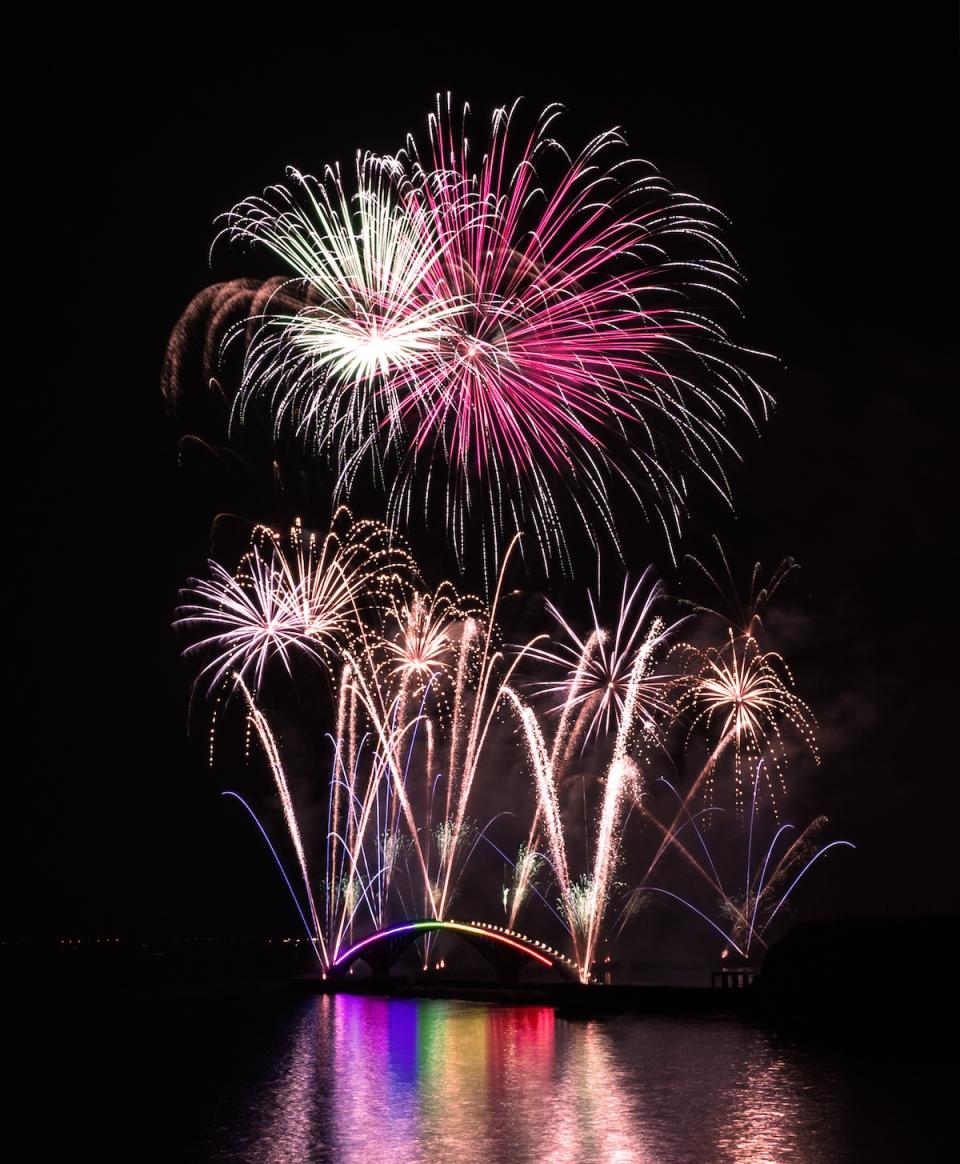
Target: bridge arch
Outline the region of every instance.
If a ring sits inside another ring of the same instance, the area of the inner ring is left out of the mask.
[[[419,918],[384,928],[354,944],[339,954],[330,967],[329,976],[335,978],[345,977],[355,960],[362,958],[377,976],[386,977],[390,969],[406,948],[424,934],[432,931],[455,933],[477,949],[491,965],[501,983],[515,981],[521,969],[530,962],[555,970],[563,979],[578,981],[577,968],[570,959],[543,943],[506,928],[485,923]]]

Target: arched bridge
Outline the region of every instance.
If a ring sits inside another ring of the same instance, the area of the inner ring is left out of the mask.
[[[545,944],[504,927],[478,922],[465,922],[431,919],[409,921],[385,928],[356,943],[341,953],[333,962],[328,975],[335,978],[345,976],[356,959],[362,958],[377,976],[386,977],[393,965],[406,948],[424,934],[433,931],[456,933],[479,951],[490,964],[501,982],[514,982],[523,966],[530,962],[556,970],[564,979],[577,980],[577,968],[571,960]]]

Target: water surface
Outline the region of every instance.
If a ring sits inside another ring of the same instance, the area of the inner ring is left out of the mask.
[[[408,1001],[342,996],[310,999],[290,1014],[285,1044],[249,1094],[249,1102],[221,1124],[210,1140],[211,1160],[291,1164],[298,1161],[471,1161],[628,1162],[753,1162],[906,1159],[897,1119],[909,1097],[882,1071],[870,1082],[844,1064],[778,1041],[765,1032],[736,1020],[633,1018],[573,1023],[556,1019],[551,1008],[509,1007],[435,1000]]]
[[[470,1002],[300,995],[286,987],[146,994],[87,993],[68,984],[27,1001],[6,996],[14,1016],[11,1058],[32,1105],[11,1104],[10,1132],[26,1139],[31,1158],[67,1162],[80,1151],[98,1160],[281,1164],[415,1162],[474,1164],[634,1162],[665,1164],[937,1160],[949,1156],[935,1145],[951,1110],[944,1068],[902,1056],[819,1049],[786,1041],[740,1019],[623,1017],[601,1021],[562,1021],[548,1007],[500,1007]]]

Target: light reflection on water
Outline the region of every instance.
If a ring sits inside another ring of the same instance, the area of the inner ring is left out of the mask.
[[[253,1164],[307,1164],[314,1161],[491,1162],[696,1162],[831,1161],[849,1158],[841,1152],[843,1081],[791,1049],[781,1049],[763,1032],[734,1021],[622,1018],[607,1022],[571,1023],[557,1020],[549,1007],[500,1008],[452,1001],[375,999],[342,995],[306,1000],[295,1016],[285,1048],[239,1118],[210,1153],[215,1161],[241,1160]]]

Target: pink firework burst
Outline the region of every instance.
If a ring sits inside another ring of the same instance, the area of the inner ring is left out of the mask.
[[[279,419],[289,415],[337,463],[339,491],[349,493],[366,464],[389,490],[388,522],[406,521],[414,507],[431,519],[441,509],[461,565],[479,517],[485,569],[490,576],[516,528],[531,530],[547,570],[555,562],[571,567],[562,518],[570,507],[595,545],[601,527],[618,543],[610,486],[615,481],[673,538],[687,504],[684,471],[692,466],[728,497],[723,465],[734,450],[726,431],[729,414],[765,412],[769,398],[736,363],[738,352],[712,315],[739,280],[735,263],[719,236],[717,211],[674,189],[650,164],[628,158],[619,131],[602,132],[571,157],[551,135],[560,107],[549,106],[530,130],[520,130],[517,106],[495,110],[486,143],[474,152],[467,129],[468,110],[455,114],[449,96],[432,113],[423,150],[413,139],[393,158],[362,160],[353,197],[334,169],[320,183],[295,173],[294,185],[242,203],[228,216],[227,234],[270,248],[307,288],[308,305],[297,315],[267,316],[248,354],[241,401],[266,392]]]
[[[607,490],[611,476],[623,479],[641,504],[652,502],[667,530],[677,529],[684,502],[681,462],[692,463],[726,493],[721,459],[732,450],[723,428],[726,409],[766,408],[767,396],[723,355],[731,350],[722,331],[703,314],[702,301],[737,281],[735,264],[716,232],[716,213],[693,197],[673,191],[651,165],[623,158],[624,138],[615,130],[598,135],[571,159],[549,133],[560,107],[549,106],[531,132],[513,135],[516,107],[494,111],[487,146],[475,161],[466,128],[467,109],[458,120],[447,97],[430,118],[427,149],[421,152],[412,138],[397,160],[405,175],[403,201],[436,260],[424,268],[426,296],[451,306],[439,339],[412,376],[392,386],[389,426],[413,430],[412,445],[394,489],[394,504],[405,504],[419,459],[443,457],[449,469],[447,508],[453,529],[462,527],[457,511],[486,503],[494,550],[513,520],[533,526],[545,558],[565,550],[557,500],[566,491],[586,522],[616,529]]]

